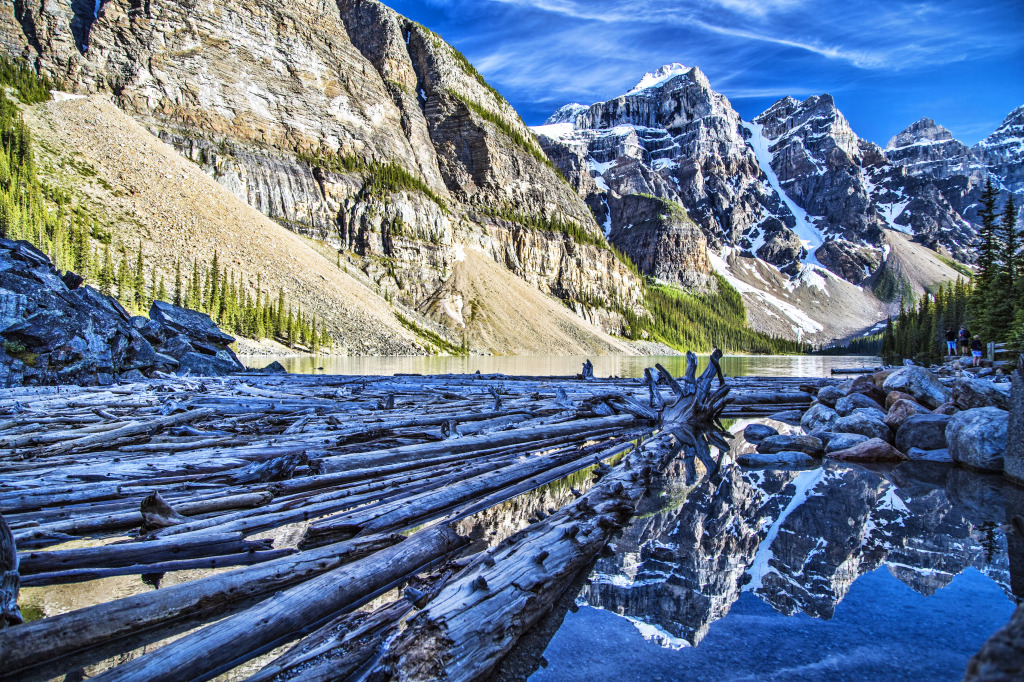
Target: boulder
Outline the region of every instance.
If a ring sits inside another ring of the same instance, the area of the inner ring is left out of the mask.
[[[863,394],[875,401],[880,408],[884,404],[886,396],[886,392],[874,384],[871,376],[867,375],[855,378],[851,390],[849,394],[858,393]]]
[[[236,360],[232,362],[217,356],[212,356],[195,352],[189,352],[178,359],[179,365],[177,371],[179,375],[189,374],[195,376],[222,376],[239,371]]]
[[[817,396],[817,400],[828,407],[835,408],[836,402],[842,398],[845,397],[846,393],[836,386],[826,386],[819,390]]]
[[[912,447],[928,450],[943,449],[947,447],[946,434],[946,429],[951,417],[947,415],[931,414],[916,414],[908,417],[898,429],[896,434],[895,445],[901,451],[906,452]]]
[[[165,343],[161,345],[159,350],[163,354],[179,360],[186,354],[195,352],[195,349],[184,334],[177,334],[168,339]]]
[[[888,369],[876,372],[871,375],[872,381],[879,389],[884,390],[883,386],[886,379],[896,370],[894,369]]]
[[[834,408],[840,416],[846,416],[852,413],[855,409],[862,408],[880,409],[882,404],[862,393],[857,392],[853,392],[837,401]]]
[[[738,456],[737,461],[740,465],[750,467],[802,467],[819,465],[819,460],[805,453],[797,451],[782,451],[777,453],[766,454],[762,453],[750,453]]]
[[[827,457],[838,460],[856,462],[904,461],[908,457],[884,440],[876,438],[871,438],[849,448],[828,453]]]
[[[959,378],[952,384],[952,401],[960,410],[966,410],[983,407],[995,407],[1005,410],[1009,410],[1010,396],[996,388],[991,382],[968,378]]]
[[[911,461],[919,461],[945,463],[954,463],[948,449],[923,450],[922,448],[911,447],[906,453]]]
[[[860,415],[883,422],[887,416],[885,412],[877,407],[871,408],[857,408],[850,413],[851,415],[855,414]]]
[[[993,407],[984,407],[962,411],[952,416],[946,428],[946,438],[951,456],[954,461],[975,469],[998,472],[1003,470],[1003,461],[1006,450],[1009,412]]]
[[[870,439],[878,439],[888,442],[892,441],[892,433],[889,427],[881,420],[862,414],[855,413],[844,417],[840,417],[832,424],[832,430],[839,433],[852,433],[866,436]]]
[[[933,413],[938,414],[953,415],[960,411],[958,407],[952,402],[948,402],[936,407],[933,411]]]
[[[897,369],[886,378],[883,386],[884,392],[899,391],[909,394],[926,407],[934,408],[948,401],[951,393],[928,369],[918,366],[908,366]]]
[[[801,425],[802,421],[803,412],[795,409],[774,413],[767,418],[770,419],[794,426]]]
[[[221,331],[208,315],[161,301],[155,301],[151,307],[149,313],[150,319],[173,331],[183,334],[190,338],[220,346],[225,346],[236,341],[233,337]]]
[[[764,424],[759,424],[755,423],[746,426],[743,432],[744,439],[748,442],[753,444],[757,444],[768,437],[778,435],[778,430]]]
[[[883,421],[894,431],[899,429],[907,418],[916,414],[929,414],[929,410],[912,400],[901,399],[893,403]]]
[[[887,394],[885,405],[885,409],[889,410],[894,403],[900,400],[908,400],[917,404],[917,400],[909,394],[899,391],[892,391]]]
[[[817,437],[806,435],[775,435],[764,438],[757,446],[757,452],[763,454],[773,454],[784,451],[797,451],[819,456],[824,452],[822,441]]]
[[[268,374],[272,374],[287,373],[287,369],[276,360],[266,366],[256,371],[261,373]]]
[[[869,440],[867,436],[849,433],[835,433],[828,440],[825,447],[825,452],[830,453],[835,451],[848,449],[856,445]]]
[[[824,404],[818,403],[805,412],[799,422],[805,431],[809,432],[819,428],[831,429],[832,426],[839,417],[838,413]]]

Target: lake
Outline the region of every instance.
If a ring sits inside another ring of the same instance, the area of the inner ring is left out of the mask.
[[[1024,490],[996,476],[977,474],[939,464],[915,463],[867,468],[829,461],[808,471],[746,469],[729,462],[719,472],[687,485],[684,467],[677,461],[668,467],[621,536],[611,543],[612,555],[600,558],[576,595],[573,607],[551,616],[550,639],[540,645],[544,659],[529,678],[537,682],[589,682],[593,680],[961,680],[969,658],[1009,619],[1024,584],[1024,547],[1001,530],[1010,518],[1024,512]],[[731,455],[750,447],[738,436]],[[730,429],[739,434],[746,422],[737,422]]]
[[[393,375],[397,373],[427,374],[470,373],[547,376],[563,376],[578,374],[587,357],[559,356],[479,356],[457,357],[415,356],[382,357],[314,356],[305,355],[278,358],[263,356],[238,356],[249,367],[260,368],[277,359],[290,373],[358,375]],[[880,358],[860,356],[726,356],[722,362],[724,373],[734,376],[758,375],[767,376],[828,376],[832,368],[880,366]],[[589,358],[593,363],[596,376],[642,377],[644,368],[660,363],[675,375],[685,373],[685,356],[594,356]],[[699,357],[701,369],[706,363],[707,355]]]

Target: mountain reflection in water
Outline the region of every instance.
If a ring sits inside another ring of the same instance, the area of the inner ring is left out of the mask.
[[[605,674],[632,679],[790,679],[799,668],[799,679],[912,679],[921,674],[939,679],[960,679],[968,657],[1008,618],[1015,601],[1024,595],[1024,541],[1002,529],[1014,516],[1024,515],[1024,490],[1001,479],[935,463],[859,466],[829,461],[811,470],[745,469],[730,462],[744,444],[739,437],[725,463],[713,473],[699,463],[695,482],[681,456],[663,471],[608,555],[597,561],[576,602],[594,608],[553,616],[563,621],[544,652],[548,668],[535,670],[538,680],[582,680]],[[699,647],[714,623],[723,620],[715,636]],[[851,603],[838,615],[836,610],[848,595]],[[637,647],[638,633],[649,643]],[[834,627],[814,627],[834,620]]]
[[[1007,509],[1000,481],[945,467],[900,466],[886,473],[826,461],[823,467],[807,471],[746,470],[732,464],[724,466],[719,477],[707,477],[687,488],[682,464],[672,463],[616,544],[615,556],[600,560],[581,596],[588,604],[654,627],[646,632],[665,645],[699,644],[714,621],[723,617],[743,591],[751,591],[778,612],[789,615],[799,612],[828,620],[857,578],[884,565],[895,577],[922,595],[932,595],[968,567],[977,568],[1010,595],[1010,576],[1006,536],[997,526],[1005,521]]]

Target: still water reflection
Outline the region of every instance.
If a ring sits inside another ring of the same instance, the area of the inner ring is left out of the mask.
[[[261,356],[240,356],[241,361],[250,367],[261,368],[276,359],[291,373],[362,375],[392,375],[398,373],[436,374],[453,373],[500,373],[512,375],[563,376],[579,373],[586,356],[497,356],[435,357],[423,356],[377,357],[307,356],[276,358]],[[766,376],[827,376],[834,367],[878,366],[879,358],[858,356],[726,356],[722,362],[724,373],[733,376],[759,375]],[[593,363],[596,376],[642,377],[644,368],[660,363],[674,374],[685,372],[685,356],[595,356],[590,358]],[[707,356],[700,356],[700,371],[707,362]]]
[[[532,680],[657,679],[961,679],[969,657],[1008,619],[1014,607],[1013,591],[1021,595],[1023,541],[1000,527],[1024,509],[1024,490],[1003,481],[938,464],[910,463],[874,470],[833,463],[808,471],[753,470],[726,463],[716,476],[702,476],[689,486],[682,461],[671,464],[614,546],[615,555],[600,559],[578,598],[579,612],[568,614],[544,653],[549,666],[534,673]]]

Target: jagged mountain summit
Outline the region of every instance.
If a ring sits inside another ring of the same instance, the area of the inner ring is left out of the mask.
[[[1010,192],[1019,182],[1022,109],[1011,114],[995,134],[972,149],[955,140],[947,130],[925,118],[894,137],[886,149],[858,137],[828,94],[799,100],[786,96],[750,122],[742,120],[727,98],[713,90],[700,68],[671,64],[647,74],[624,95],[591,105],[567,104],[534,130],[549,154],[589,204],[610,240],[634,259],[646,274],[684,286],[706,283],[712,269],[727,277],[746,297],[753,320],[764,329],[816,338],[842,335],[872,326],[903,293],[920,292],[957,276],[942,258],[970,262],[976,232],[974,206],[982,183],[989,177]],[[638,197],[659,200],[677,208],[663,211],[657,226],[638,210]],[[694,231],[682,257],[667,246],[685,223]],[[844,320],[831,316],[827,310],[842,306],[847,312]],[[833,305],[812,309],[827,294]]]

